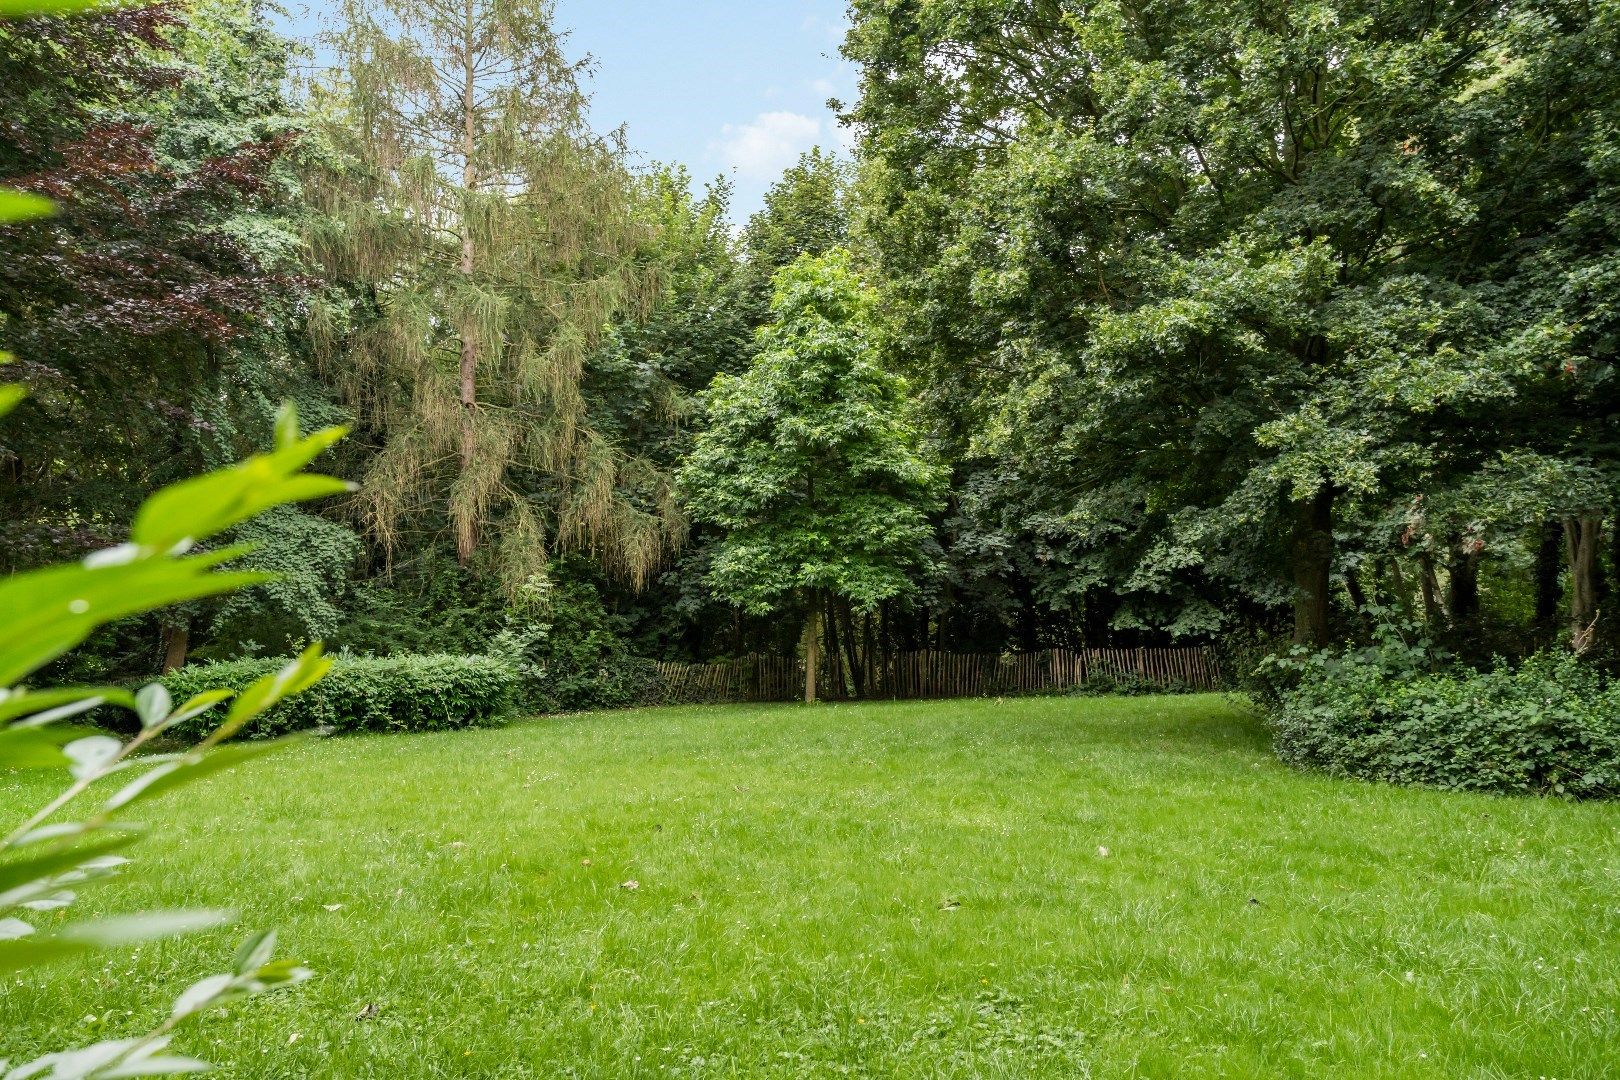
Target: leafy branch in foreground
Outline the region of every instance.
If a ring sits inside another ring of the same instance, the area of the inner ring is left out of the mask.
[[[267,709],[318,681],[332,666],[318,646],[239,691],[205,690],[177,705],[163,686],[154,683],[135,692],[113,686],[29,690],[18,683],[107,622],[185,599],[216,595],[265,578],[221,569],[241,548],[191,555],[192,547],[273,506],[326,496],[349,489],[342,481],[301,471],[344,432],[337,428],[300,438],[295,414],[289,407],[280,418],[273,452],[163,490],[142,505],[128,543],[70,564],[14,576],[0,584],[0,687],[0,742],[0,769],[65,768],[70,778],[67,788],[0,838],[0,972],[16,971],[96,949],[165,937],[222,924],[231,914],[217,911],[165,911],[76,923],[48,933],[24,917],[71,906],[80,888],[115,874],[128,860],[119,853],[143,832],[123,818],[133,808],[167,791],[275,749],[286,741],[220,745]],[[201,1071],[205,1063],[167,1053],[172,1030],[188,1017],[224,1003],[308,978],[307,969],[272,958],[274,934],[260,933],[244,944],[231,971],[195,982],[175,1003],[167,1019],[144,1036],[53,1053],[13,1068],[0,1060],[2,1080],[129,1077]],[[203,740],[184,752],[144,753],[158,737],[228,702],[224,718]],[[128,710],[140,720],[140,732],[126,740],[66,723],[103,706]],[[126,779],[81,820],[58,820],[58,815],[117,773]],[[0,416],[16,401],[14,394],[0,402]]]

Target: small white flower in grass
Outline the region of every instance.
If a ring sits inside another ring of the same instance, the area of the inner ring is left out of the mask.
[[[1110,849],[1105,846],[1099,846],[1097,849],[1097,855],[1101,858],[1106,858],[1110,856]]]

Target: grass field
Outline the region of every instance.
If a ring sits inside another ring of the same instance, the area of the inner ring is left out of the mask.
[[[176,1046],[220,1063],[229,1077],[1558,1077],[1614,1077],[1620,1063],[1620,807],[1503,800],[1374,787],[1289,773],[1268,757],[1263,734],[1241,708],[1217,697],[673,709],[523,723],[500,731],[327,740],[183,791],[164,804],[173,826],[141,848],[130,878],[85,897],[78,913],[171,905],[239,907],[244,926],[51,969],[0,990],[0,1058],[146,1030],[187,982],[224,966],[242,929],[279,926],[283,950],[319,971],[312,983],[202,1020]],[[42,798],[44,783],[0,774],[0,821]]]

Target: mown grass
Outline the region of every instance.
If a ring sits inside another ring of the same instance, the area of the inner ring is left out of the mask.
[[[1611,1077],[1620,1066],[1620,808],[1381,788],[1290,773],[1270,759],[1258,723],[1228,700],[1199,697],[676,709],[530,722],[497,731],[327,740],[184,791],[165,803],[170,826],[140,849],[136,874],[81,901],[80,913],[168,905],[237,906],[247,926],[279,926],[284,949],[320,972],[297,991],[236,1006],[193,1027],[179,1042],[237,1077],[1560,1077]],[[237,934],[222,931],[61,967],[0,990],[0,1057],[143,1030],[189,980],[220,968]],[[0,810],[17,811],[46,790],[32,778],[0,777]]]

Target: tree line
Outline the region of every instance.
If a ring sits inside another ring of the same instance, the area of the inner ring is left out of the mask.
[[[590,129],[586,77],[545,0],[344,0],[316,48],[284,40],[246,0],[179,2],[0,27],[0,182],[57,199],[60,215],[0,232],[0,333],[29,392],[0,446],[5,570],[104,546],[152,488],[264,445],[279,401],[294,400],[309,423],[355,426],[333,470],[360,483],[355,497],[271,512],[233,536],[276,583],[108,628],[78,662],[115,672],[285,650],[318,637],[361,652],[478,651],[515,621],[586,668],[633,656],[694,661],[761,651],[828,657],[850,684],[894,650],[990,651],[1251,640],[1321,646],[1406,619],[1481,655],[1559,641],[1590,653],[1609,649],[1604,608],[1619,573],[1613,368],[1620,341],[1620,13],[1584,1],[1078,4],[1068,0],[853,0],[844,54],[860,71],[860,96],[839,106],[857,141],[854,159],[807,153],[735,231],[723,179],[699,188],[681,168],[641,162],[620,136]]]

